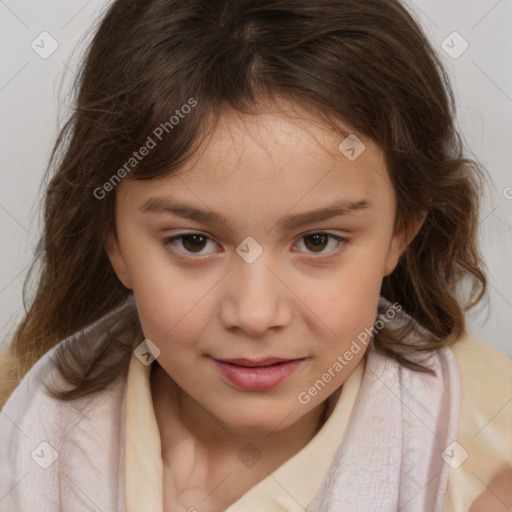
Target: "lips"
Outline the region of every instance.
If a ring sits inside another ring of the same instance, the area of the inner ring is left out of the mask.
[[[251,391],[259,391],[272,389],[277,386],[292,374],[303,362],[306,358],[296,359],[285,359],[274,357],[256,360],[241,358],[234,359],[214,360],[222,375],[232,384],[240,389]]]
[[[244,358],[232,359],[223,359],[218,361],[244,367],[252,368],[255,367],[265,367],[277,364],[292,361],[295,359],[286,359],[274,357],[268,357],[268,358],[257,360],[253,360]]]

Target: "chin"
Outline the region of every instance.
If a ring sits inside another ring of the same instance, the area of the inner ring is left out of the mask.
[[[254,421],[238,421],[227,423],[229,427],[235,430],[246,433],[250,435],[254,435],[261,434],[266,436],[271,432],[275,432],[279,430],[275,428],[278,423],[279,425],[279,420],[273,423],[267,422],[263,423],[255,419]]]
[[[275,432],[286,429],[293,424],[295,415],[288,413],[283,413],[284,408],[280,408],[275,411],[270,411],[267,406],[265,412],[259,412],[257,408],[253,408],[250,413],[244,414],[239,410],[235,416],[231,415],[221,417],[221,421],[230,428],[249,433],[254,435],[260,433],[265,435],[271,432]]]

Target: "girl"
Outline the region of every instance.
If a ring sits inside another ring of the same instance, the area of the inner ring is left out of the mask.
[[[37,291],[4,359],[7,402],[0,416],[0,510],[7,511],[273,511],[432,511],[503,510],[511,505],[511,362],[504,354],[465,332],[464,310],[477,304],[485,294],[486,281],[476,240],[481,169],[464,156],[454,124],[453,96],[441,64],[415,21],[397,0],[118,0],[113,2],[97,31],[78,78],[76,109],[59,137],[52,159],[57,167],[47,189]],[[461,283],[473,284],[465,297]]]

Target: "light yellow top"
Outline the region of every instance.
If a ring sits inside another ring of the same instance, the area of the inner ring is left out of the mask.
[[[444,512],[468,512],[472,503],[488,487],[495,476],[502,471],[512,467],[512,360],[496,348],[466,334],[452,346],[460,371],[462,392],[456,456],[459,462],[468,455],[459,467],[451,469]],[[361,385],[364,365],[360,364],[346,381],[330,415],[320,431],[306,446],[270,475],[254,486],[225,512],[252,512],[259,509],[268,512],[303,512],[318,490],[327,473],[334,454],[332,447],[340,445]],[[162,512],[162,481],[163,467],[159,431],[153,407],[149,378],[151,366],[146,366],[133,356],[128,373],[126,427],[126,512]],[[508,500],[493,483],[489,492],[497,500]],[[190,512],[195,511],[191,503]]]
[[[464,336],[451,347],[456,357],[461,378],[461,405],[458,429],[458,443],[467,453],[467,458],[460,467],[450,470],[448,491],[445,503],[445,512],[467,512],[477,497],[484,491],[489,497],[477,508],[472,508],[471,512],[488,512],[512,510],[512,360],[496,348],[470,336]],[[507,483],[496,484],[492,482],[495,475],[507,471]]]

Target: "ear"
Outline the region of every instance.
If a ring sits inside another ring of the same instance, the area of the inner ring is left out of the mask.
[[[124,257],[122,253],[117,235],[114,231],[108,235],[105,248],[109,259],[116,275],[124,286],[129,289],[133,289],[130,277]]]
[[[386,258],[383,277],[390,275],[395,269],[398,264],[400,257],[418,233],[423,225],[427,214],[427,212],[423,212],[409,221],[407,228],[397,227],[391,241]]]

